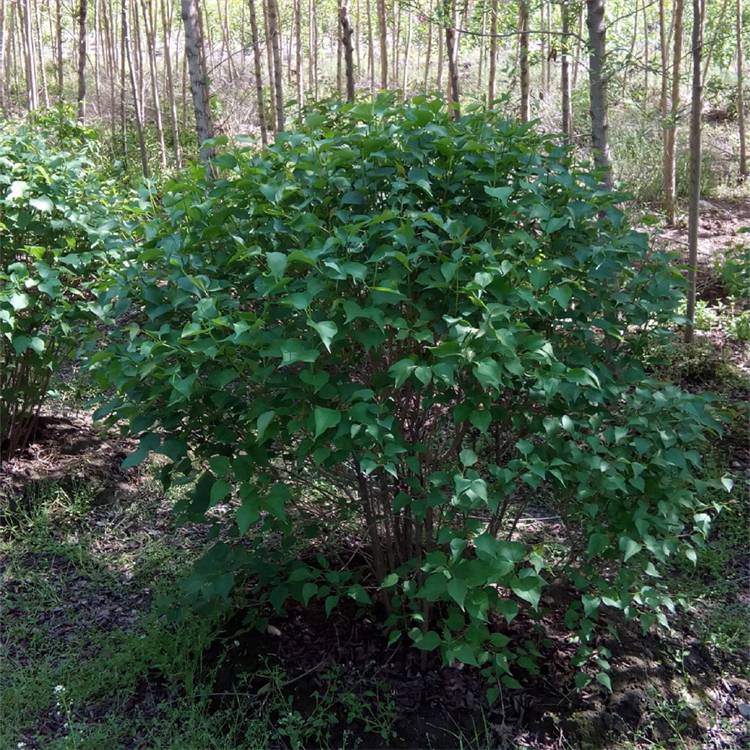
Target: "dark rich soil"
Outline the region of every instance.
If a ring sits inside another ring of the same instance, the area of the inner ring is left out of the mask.
[[[95,487],[98,501],[110,503],[114,499],[133,495],[134,478],[138,472],[124,470],[119,467],[127,454],[135,448],[134,442],[105,433],[95,428],[89,415],[81,413],[74,413],[66,416],[47,414],[40,416],[31,442],[24,450],[0,466],[0,515],[6,503],[18,503],[38,489],[40,483],[56,482],[68,490],[75,490],[77,484],[85,483],[88,488]]]
[[[520,690],[507,690],[490,709],[484,700],[485,683],[476,669],[444,666],[434,654],[423,654],[406,644],[388,646],[381,627],[352,603],[338,608],[327,618],[320,605],[290,607],[284,618],[274,618],[266,633],[247,629],[242,611],[229,619],[221,637],[205,655],[204,664],[220,664],[214,685],[215,709],[234,705],[238,693],[262,695],[265,679],[259,675],[272,664],[280,666],[285,676],[285,693],[303,712],[314,694],[325,692],[329,668],[341,667],[341,684],[354,692],[364,693],[375,685],[400,708],[392,737],[385,738],[356,727],[361,748],[457,748],[458,737],[474,737],[477,729],[488,732],[497,748],[602,748],[637,731],[643,740],[657,742],[672,739],[673,725],[653,718],[653,704],[666,699],[680,706],[678,718],[684,736],[704,748],[740,748],[749,735],[738,708],[750,695],[750,681],[721,679],[719,667],[699,641],[671,642],[640,634],[632,628],[611,622],[618,635],[601,642],[612,651],[612,693],[597,684],[580,692],[574,689],[571,661],[575,648],[558,613],[565,610],[558,601],[537,622],[526,613],[518,617],[510,627],[499,627],[516,641],[532,639],[543,654],[538,675],[521,678],[528,686]],[[708,700],[726,720],[721,730],[705,721],[702,712]],[[346,728],[344,717],[339,715],[331,746]],[[675,663],[674,654],[683,651],[681,669]],[[733,723],[734,731],[726,732],[727,723]]]

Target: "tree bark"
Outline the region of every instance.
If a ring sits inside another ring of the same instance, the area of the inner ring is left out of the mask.
[[[304,107],[304,96],[303,49],[301,23],[302,0],[295,0],[295,54],[296,76],[296,83],[297,103],[300,115]]]
[[[170,2],[170,10],[168,14],[165,0],[161,0],[162,22],[166,89],[170,112],[170,119],[176,167],[181,168],[182,158],[175,91],[172,61],[172,46],[171,42],[172,28],[172,10],[174,6]]]
[[[39,108],[39,104],[36,77],[36,62],[34,50],[34,42],[31,7],[31,0],[24,0],[23,9],[23,38],[26,69],[26,77],[28,101],[28,108],[30,112]]]
[[[561,24],[562,28],[561,51],[561,93],[562,115],[562,129],[568,142],[572,139],[572,118],[571,95],[570,68],[569,48],[570,40],[570,9],[568,0],[563,0],[561,7]]]
[[[674,42],[672,62],[672,77],[670,109],[665,129],[663,178],[664,182],[664,204],[667,222],[671,226],[675,222],[676,178],[675,149],[676,145],[676,123],[680,100],[680,73],[682,53],[683,19],[683,0],[674,0]]]
[[[381,78],[380,85],[382,90],[387,90],[388,86],[388,65],[387,42],[387,26],[385,0],[377,0],[378,25],[379,29],[380,57],[380,64]]]
[[[405,49],[402,76],[402,94],[405,100],[407,98],[409,79],[409,71],[412,37],[412,14],[410,9],[407,9],[407,33],[405,45]]]
[[[688,225],[688,292],[686,317],[688,321],[685,332],[686,343],[692,343],[694,336],[694,324],[696,301],[697,259],[701,169],[701,137],[702,81],[701,63],[702,53],[702,0],[693,0],[692,58],[693,74],[691,98],[690,135],[689,194]]]
[[[455,8],[453,0],[444,0],[445,29],[446,49],[449,71],[449,82],[450,98],[454,119],[460,118],[460,98],[456,32],[455,25]]]
[[[137,89],[137,83],[133,63],[128,18],[128,5],[127,0],[122,0],[122,35],[124,51],[124,55],[127,61],[129,76],[134,103],[136,128],[139,144],[143,176],[148,178],[149,174],[148,161],[143,124],[143,117]]]
[[[590,54],[589,61],[589,82],[592,143],[595,167],[601,172],[603,186],[612,187],[612,178],[608,136],[607,82],[604,72],[606,57],[606,33],[604,21],[604,0],[587,0],[587,22]]]
[[[253,50],[253,60],[259,123],[261,134],[261,140],[263,145],[267,145],[268,139],[263,92],[261,57],[260,47],[258,33],[255,0],[249,0],[249,13],[251,29],[251,38]]]
[[[162,115],[161,97],[159,92],[156,53],[156,25],[153,6],[151,0],[141,0],[141,8],[146,39],[150,81],[152,92],[152,98],[154,109],[154,115],[160,152],[160,161],[162,168],[166,168],[167,161],[166,156],[166,147]]]
[[[5,59],[5,34],[6,0],[0,0],[0,111],[6,112],[5,79],[6,72]]]
[[[277,0],[268,0],[268,14],[269,30],[274,63],[276,126],[277,132],[283,131],[285,125],[283,87],[283,76],[281,54],[281,47],[279,19]]]
[[[488,106],[491,110],[494,106],[496,79],[497,53],[497,22],[498,0],[492,0],[491,6],[490,33],[489,69],[488,74]]]
[[[354,65],[353,59],[352,36],[353,31],[348,17],[347,4],[345,1],[341,3],[340,10],[341,39],[344,55],[347,99],[348,102],[353,102],[355,97]]]
[[[528,57],[529,47],[529,33],[528,29],[529,17],[528,3],[527,0],[519,0],[519,69],[521,94],[520,117],[522,122],[528,122],[529,118],[529,61]]]
[[[203,49],[203,41],[200,25],[198,0],[181,0],[182,18],[185,35],[185,50],[190,80],[190,86],[193,104],[197,137],[200,145],[200,158],[207,163],[212,154],[212,149],[204,147],[203,143],[213,137],[214,133],[211,112],[207,77]]]
[[[744,59],[742,32],[742,0],[736,0],[736,30],[737,48],[736,61],[737,83],[737,111],[739,131],[740,149],[739,169],[740,181],[744,181],[748,175],[745,116],[744,91],[744,74],[743,67]]]

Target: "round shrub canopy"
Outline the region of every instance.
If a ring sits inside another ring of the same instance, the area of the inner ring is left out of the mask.
[[[547,584],[562,579],[573,593],[564,621],[582,637],[576,665],[598,657],[599,681],[607,682],[602,654],[589,644],[599,616],[611,607],[649,627],[673,607],[658,569],[671,555],[693,556],[708,531],[713,482],[702,476],[698,449],[706,431],[718,429],[704,399],[649,380],[638,360],[641,345],[671,322],[683,288],[679,271],[629,227],[615,200],[551,138],[482,110],[453,121],[440,101],[417,99],[403,107],[383,97],[372,103],[332,106],[310,113],[298,132],[280,134],[273,146],[260,152],[241,150],[216,157],[219,179],[208,179],[198,169],[168,186],[165,218],[108,298],[130,300],[133,318],[124,338],[93,359],[119,392],[99,413],[127,421],[141,441],[129,464],[155,451],[170,457],[163,476],[198,479],[184,511],[199,516],[212,506],[235,497],[238,536],[254,530],[270,541],[236,557],[222,544],[209,553],[192,588],[207,596],[229,594],[239,559],[256,573],[259,600],[280,609],[290,597],[305,604],[320,599],[329,613],[345,597],[383,603],[393,640],[403,635],[419,648],[481,668],[491,682],[514,686],[523,671],[535,671],[539,651],[503,633],[514,618],[543,611]],[[366,546],[367,570],[343,570],[326,558],[304,562],[292,550],[306,529],[357,528]],[[519,518],[537,502],[559,514],[569,537],[565,554],[548,556],[518,535]]]

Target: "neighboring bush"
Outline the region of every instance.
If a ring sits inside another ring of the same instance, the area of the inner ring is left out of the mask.
[[[734,296],[750,300],[750,241],[745,241],[728,246],[722,255],[717,258],[716,269],[723,284],[730,296]]]
[[[109,234],[115,200],[113,186],[102,180],[97,173],[98,143],[94,132],[77,124],[62,111],[37,116],[25,124],[12,124],[0,127],[0,461],[23,447],[31,437],[52,376],[94,329],[96,318],[91,308],[104,266],[115,253],[117,243]]]
[[[382,100],[310,113],[301,132],[281,134],[268,150],[221,155],[216,161],[223,177],[210,183],[199,169],[170,184],[164,195],[169,218],[122,277],[118,294],[131,303],[132,321],[119,342],[93,358],[93,365],[119,393],[99,414],[127,421],[142,440],[129,465],[156,451],[172,459],[163,470],[164,481],[198,477],[191,499],[180,509],[197,518],[212,506],[236,497],[238,534],[254,529],[263,543],[250,550],[218,544],[198,566],[190,588],[208,599],[228,596],[240,568],[251,572],[260,623],[269,603],[280,611],[290,597],[306,605],[315,597],[330,611],[345,596],[367,605],[377,595],[394,639],[406,633],[416,647],[481,668],[494,685],[516,686],[518,670],[537,671],[538,643],[513,641],[501,630],[524,610],[537,617],[549,583],[560,576],[577,591],[564,622],[582,638],[575,665],[597,657],[598,680],[607,685],[605,652],[590,645],[600,609],[615,609],[649,627],[673,608],[658,567],[676,554],[694,559],[710,525],[710,481],[699,479],[702,432],[718,428],[703,398],[649,380],[639,362],[641,346],[671,323],[683,282],[668,258],[649,250],[645,235],[629,230],[613,196],[572,165],[564,150],[529,128],[481,111],[454,122],[437,101],[416,100],[403,108]],[[563,560],[545,559],[542,549],[513,539],[519,518],[537,496],[559,512],[571,537]],[[358,527],[367,543],[347,561],[296,554],[307,538]]]

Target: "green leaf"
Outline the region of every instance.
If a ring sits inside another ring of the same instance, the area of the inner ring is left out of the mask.
[[[315,407],[314,411],[315,433],[315,438],[319,437],[328,430],[336,426],[341,422],[342,416],[340,411],[321,407]]]
[[[308,582],[303,585],[302,591],[302,595],[303,605],[306,606],[308,605],[310,600],[318,591],[318,587],[316,583],[312,582]]]
[[[258,440],[261,440],[266,430],[274,418],[275,414],[275,410],[270,410],[261,414],[257,419],[256,424],[257,436]]]
[[[609,675],[605,672],[597,672],[595,679],[608,690],[612,693],[612,688],[611,681]]]
[[[266,254],[266,258],[269,269],[274,277],[278,279],[284,275],[288,262],[288,258],[286,254],[281,252],[270,252]]]
[[[219,503],[231,493],[231,485],[225,480],[220,479],[215,481],[211,489],[210,496],[210,503],[212,507]]]
[[[10,300],[11,306],[15,309],[13,310],[19,311],[28,308],[30,304],[29,296],[24,293],[19,293],[17,292],[11,295]]]
[[[575,676],[575,685],[577,689],[582,689],[591,682],[591,677],[587,674],[583,672],[578,672]]]
[[[639,553],[642,549],[642,545],[630,538],[624,535],[620,537],[619,544],[620,548],[624,553],[624,561],[627,562],[630,558]]]
[[[45,213],[49,212],[53,210],[54,206],[51,200],[46,196],[40,196],[29,200],[29,205],[41,212]]]
[[[250,527],[258,521],[260,516],[258,503],[256,499],[250,498],[243,500],[243,504],[238,509],[236,515],[236,519],[240,535],[244,535]]]
[[[572,291],[570,287],[566,285],[555,287],[549,291],[549,296],[553,298],[559,305],[562,309],[566,309],[572,297]]]
[[[339,595],[330,595],[326,597],[324,605],[326,616],[329,617],[331,612],[338,603],[339,599]]]
[[[338,332],[338,329],[335,323],[331,321],[327,321],[315,322],[310,320],[307,325],[316,330],[322,341],[326,349],[330,352],[330,344]]]
[[[510,186],[506,187],[493,187],[485,186],[484,191],[490,196],[497,199],[505,206],[507,206],[509,197],[512,195],[514,188]]]
[[[419,631],[414,644],[418,649],[425,651],[432,651],[438,648],[441,642],[439,635],[434,631],[429,631],[425,632]]]
[[[359,584],[354,584],[348,588],[348,595],[355,601],[360,604],[367,605],[372,604],[372,599],[366,590]]]
[[[467,586],[465,581],[459,578],[453,577],[447,582],[447,592],[463,611],[464,609],[464,604],[467,591]]]
[[[477,455],[473,450],[469,449],[465,449],[460,452],[460,461],[465,467],[469,467],[477,463],[478,459]]]
[[[399,577],[397,573],[391,573],[384,578],[381,584],[380,588],[385,589],[390,588],[394,586],[398,583]]]

